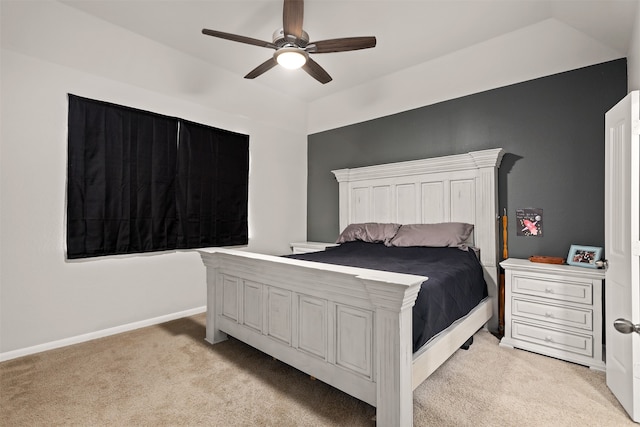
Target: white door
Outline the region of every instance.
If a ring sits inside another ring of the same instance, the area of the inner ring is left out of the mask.
[[[608,386],[634,421],[640,422],[640,293],[639,272],[640,250],[640,135],[639,91],[633,91],[605,114],[605,247],[608,264],[605,286],[606,380]]]

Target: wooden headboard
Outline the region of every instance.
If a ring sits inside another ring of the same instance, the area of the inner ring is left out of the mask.
[[[494,300],[494,317],[490,326],[497,328],[497,291],[499,252],[498,245],[499,227],[497,171],[504,153],[502,147],[456,155],[356,168],[332,170],[339,184],[339,215],[340,231],[352,223],[372,222],[409,224],[451,222],[464,222],[474,224],[473,245],[480,248],[480,256],[489,289],[489,294]]]

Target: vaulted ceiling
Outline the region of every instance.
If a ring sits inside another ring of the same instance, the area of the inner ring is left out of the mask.
[[[440,58],[455,52],[527,27],[532,28],[529,48],[544,49],[550,34],[538,34],[549,26],[535,25],[553,19],[556,28],[563,28],[581,39],[580,49],[575,49],[575,56],[583,55],[585,43],[597,49],[610,49],[612,56],[625,57],[628,51],[638,0],[565,0],[425,0],[421,1],[305,0],[304,28],[312,41],[353,36],[377,36],[376,48],[349,52],[318,54],[312,56],[333,78],[332,82],[322,85],[301,70],[291,71],[277,67],[258,77],[255,81],[304,101],[312,101],[404,69]],[[252,69],[272,56],[273,50],[205,36],[200,31],[205,28],[271,41],[273,32],[282,27],[282,0],[185,0],[163,1],[123,0],[61,0],[62,3],[217,66],[237,75],[239,80]],[[568,32],[560,31],[556,43],[572,43],[561,36]]]

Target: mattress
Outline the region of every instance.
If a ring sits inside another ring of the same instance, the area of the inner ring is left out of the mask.
[[[487,285],[484,279],[482,267],[474,251],[455,248],[411,247],[388,247],[381,243],[370,243],[359,241],[352,241],[318,252],[290,255],[286,257],[310,261],[426,276],[429,280],[423,281],[413,309],[413,351],[415,352],[433,337],[467,314],[487,296]]]

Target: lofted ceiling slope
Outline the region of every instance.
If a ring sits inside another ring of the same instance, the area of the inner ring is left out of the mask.
[[[317,54],[312,56],[334,79],[323,86],[301,70],[291,71],[277,67],[258,77],[255,82],[306,102],[310,102],[416,65],[425,63],[475,45],[551,19],[576,31],[596,49],[609,48],[614,56],[625,57],[628,51],[638,0],[532,0],[425,0],[419,1],[305,0],[304,28],[312,40],[357,36],[377,36],[377,46],[372,49],[348,52]],[[273,32],[282,26],[282,0],[184,0],[162,1],[134,0],[60,0],[64,4],[227,70],[240,78],[272,56],[273,50],[205,36],[200,31],[207,28],[270,41]],[[536,46],[536,33],[532,32],[530,45]],[[583,43],[574,55],[585,54]],[[541,40],[538,50],[546,48]],[[561,44],[571,41],[557,40]]]

